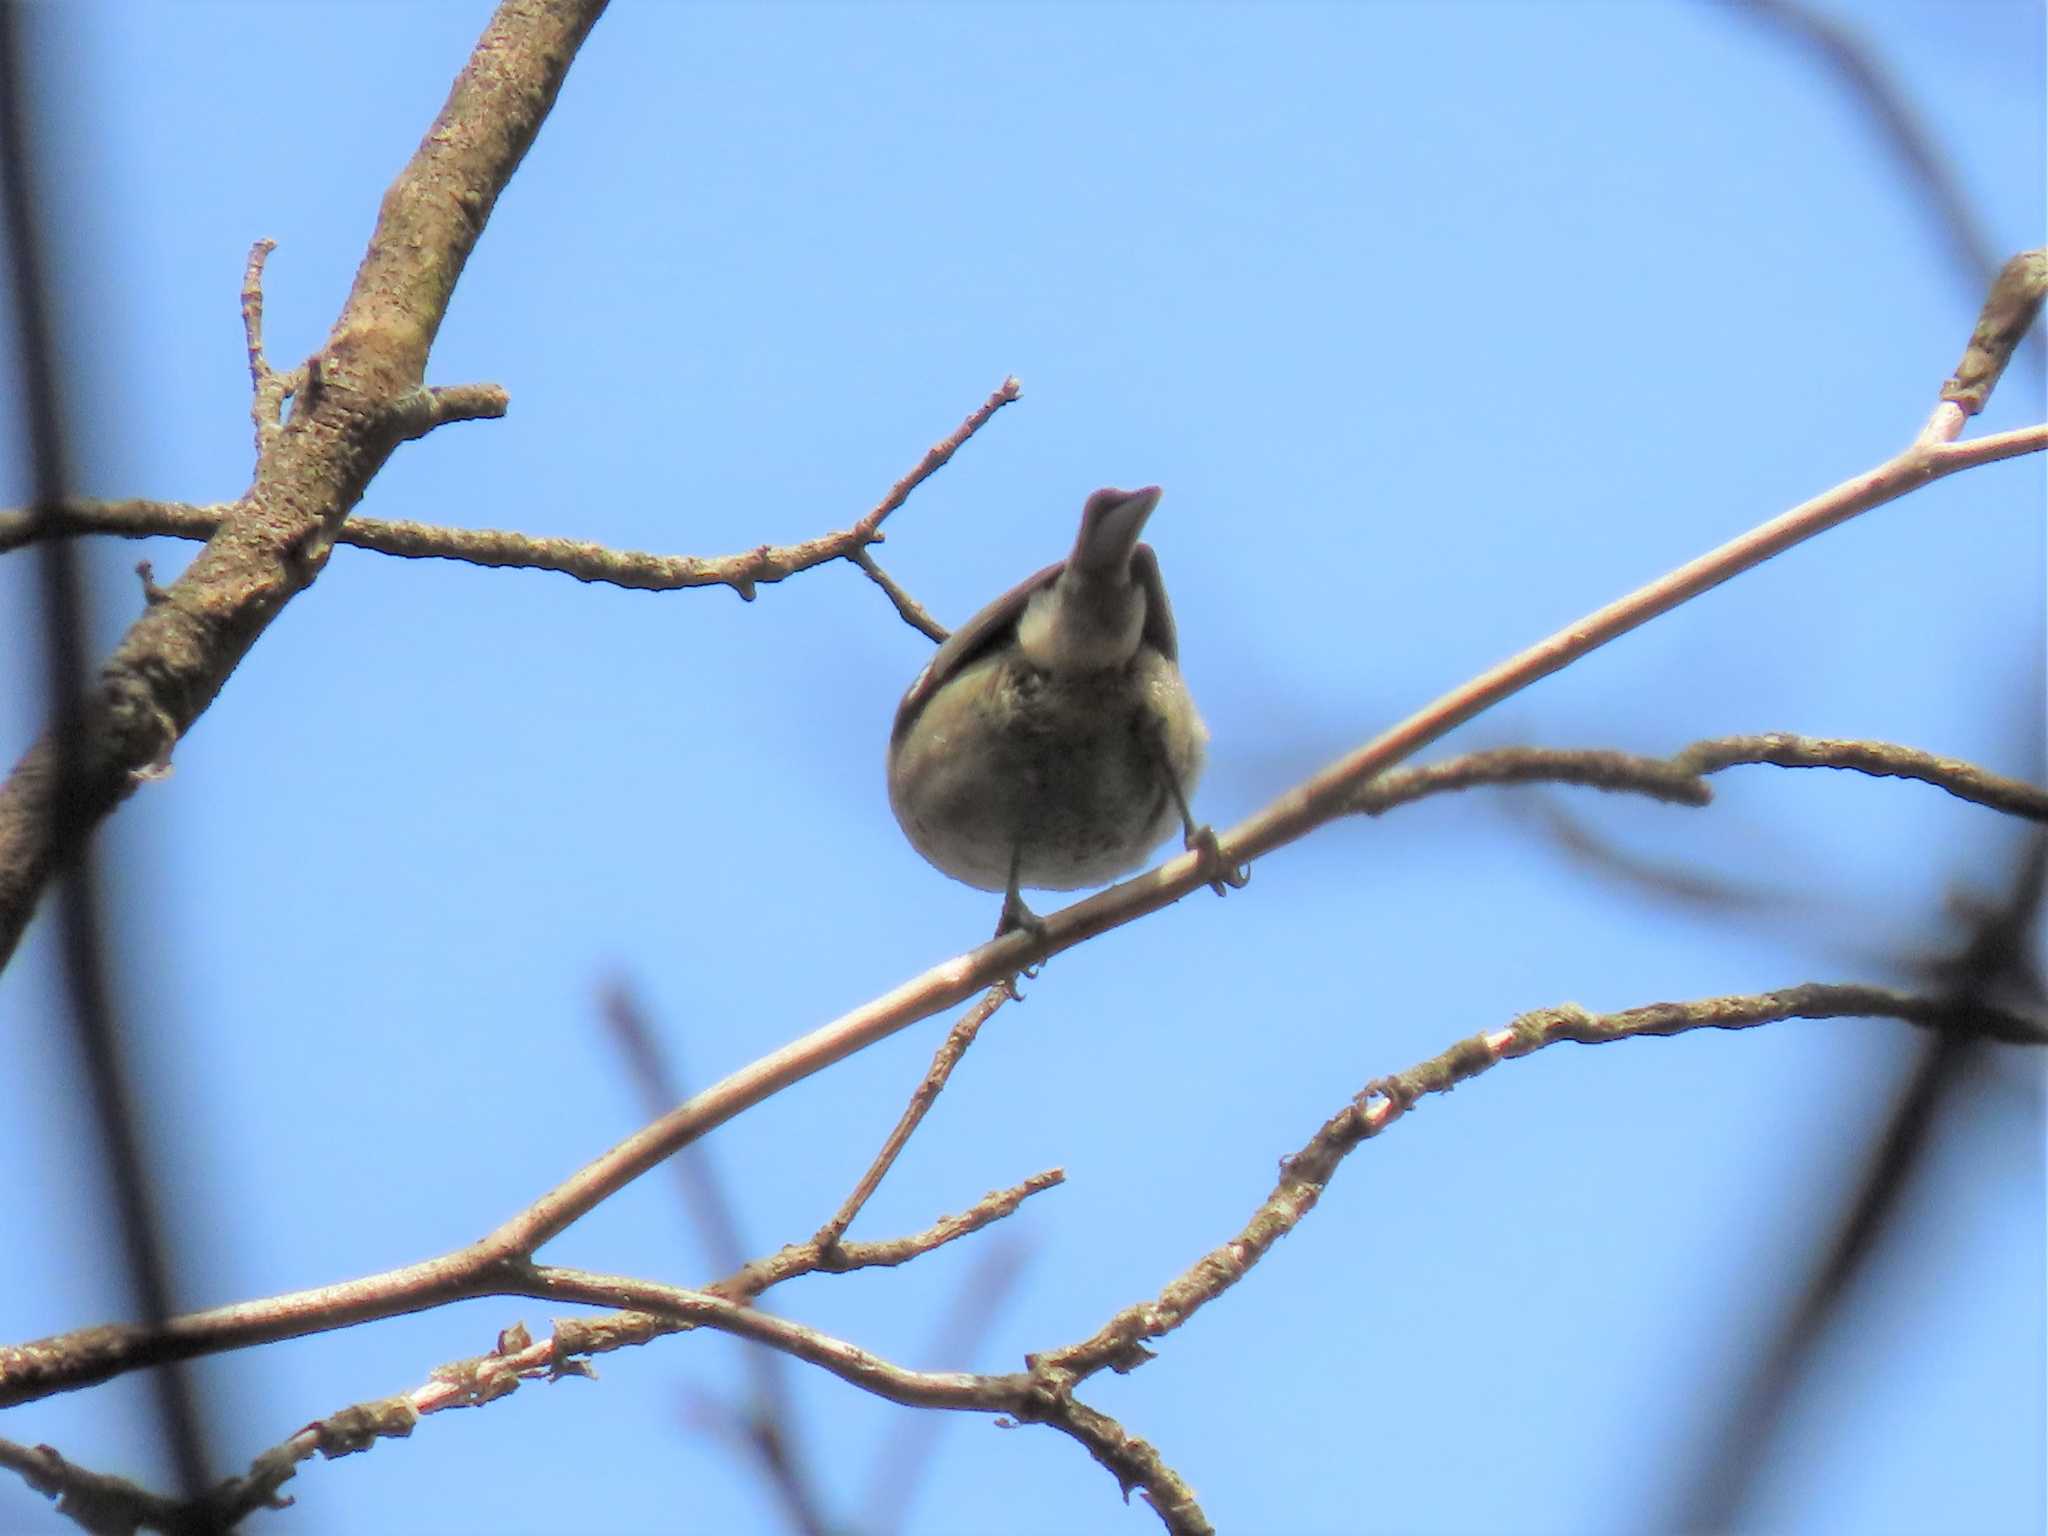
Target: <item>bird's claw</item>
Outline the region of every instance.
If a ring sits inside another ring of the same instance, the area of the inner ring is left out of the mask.
[[[1013,932],[1023,931],[1035,940],[1043,940],[1047,931],[1045,921],[1031,910],[1014,889],[1006,893],[1002,911],[993,937],[998,940]],[[1028,979],[1037,977],[1043,962],[1023,967],[1021,974]],[[1022,1001],[1013,976],[1005,983],[1013,1000]]]
[[[1209,886],[1219,896],[1226,895],[1229,889],[1241,889],[1248,883],[1250,872],[1248,865],[1232,866],[1224,859],[1214,828],[1205,824],[1199,827],[1189,826],[1184,837],[1184,847],[1200,858]]]

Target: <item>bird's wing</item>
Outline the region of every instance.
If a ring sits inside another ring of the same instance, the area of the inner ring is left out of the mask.
[[[1066,564],[1061,561],[1042,569],[993,600],[949,636],[908,689],[900,703],[892,730],[892,744],[936,690],[1006,636],[1013,634],[1031,594],[1055,581]]]
[[[1132,578],[1143,586],[1146,596],[1146,610],[1142,636],[1169,661],[1177,662],[1177,632],[1155,552],[1149,545],[1141,543],[1134,547],[1131,566]]]
[[[1063,561],[1045,567],[993,600],[949,636],[903,696],[892,727],[892,744],[933,693],[993,646],[1013,634],[1033,593],[1055,582],[1067,563]],[[1131,577],[1143,587],[1147,601],[1142,637],[1170,661],[1177,661],[1177,632],[1156,555],[1149,545],[1140,543],[1132,550]]]

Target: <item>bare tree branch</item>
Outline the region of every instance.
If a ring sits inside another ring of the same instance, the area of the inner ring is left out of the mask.
[[[409,1436],[420,1418],[449,1408],[479,1406],[510,1394],[525,1380],[594,1375],[585,1358],[702,1325],[750,1336],[730,1321],[734,1316],[768,1317],[754,1302],[766,1288],[808,1273],[895,1266],[973,1233],[1011,1213],[1027,1198],[1062,1181],[1054,1170],[985,1198],[967,1211],[907,1237],[841,1246],[826,1257],[815,1244],[795,1246],[738,1270],[718,1286],[694,1293],[661,1287],[661,1293],[704,1298],[711,1311],[638,1310],[561,1323],[549,1338],[536,1343],[520,1323],[503,1332],[491,1353],[439,1366],[424,1385],[394,1396],[357,1404],[316,1421],[255,1459],[248,1474],[222,1482],[198,1498],[178,1500],[156,1495],[124,1479],[86,1472],[45,1446],[31,1450],[0,1440],[0,1466],[9,1466],[40,1492],[64,1495],[74,1510],[115,1522],[104,1527],[81,1520],[90,1530],[147,1528],[179,1532],[229,1527],[257,1508],[281,1506],[278,1491],[302,1462],[315,1453],[331,1458],[367,1449],[379,1438]],[[554,1273],[526,1268],[520,1280],[495,1291],[510,1296],[539,1294],[526,1277]],[[816,1336],[800,1325],[789,1324],[779,1336]],[[1007,1397],[988,1411],[1010,1411]]]
[[[705,557],[622,550],[586,541],[359,516],[350,517],[332,537],[335,543],[404,558],[445,559],[487,567],[545,570],[633,590],[667,591],[723,584],[751,602],[758,587],[834,561],[850,560],[877,582],[909,623],[939,640],[946,632],[876,566],[866,547],[880,539],[879,525],[999,409],[1019,397],[1020,385],[1011,377],[924,457],[875,507],[847,529],[786,546],[761,546],[739,554]],[[134,538],[165,536],[207,541],[240,504],[193,504],[137,499],[106,501],[72,499],[38,518],[21,509],[0,510],[0,553],[51,536],[102,533]],[[424,390],[409,399],[414,423],[423,430],[446,422],[504,415],[506,395],[493,385]],[[265,381],[282,377],[269,372],[252,331],[252,368],[261,367]],[[252,324],[260,328],[259,290]],[[252,277],[262,265],[252,257]]]
[[[1961,799],[2030,820],[2048,820],[2048,789],[1990,772],[1970,763],[1887,742],[1811,738],[1787,732],[1706,739],[1663,759],[1600,749],[1503,748],[1485,750],[1381,775],[1357,789],[1349,808],[1374,817],[1428,795],[1485,786],[1555,783],[1635,793],[1669,803],[1697,807],[1708,805],[1713,797],[1704,777],[1735,766],[1825,767],[1925,782]]]
[[[52,1028],[68,1035],[91,1120],[110,1227],[119,1247],[129,1305],[146,1326],[160,1326],[178,1310],[175,1250],[162,1217],[153,1156],[137,1116],[127,1014],[114,966],[101,867],[88,834],[96,818],[87,787],[94,750],[89,657],[95,618],[90,584],[74,547],[54,540],[36,553],[45,693],[51,723],[44,739],[46,793],[33,832],[44,849],[42,869],[58,883],[54,933],[61,1002]],[[32,67],[31,59],[56,57],[33,33],[48,13],[0,3],[0,224],[4,224],[6,274],[10,277],[11,362],[17,375],[20,437],[29,455],[35,521],[45,525],[69,490],[72,454],[59,360],[66,350],[57,328],[58,293],[44,275],[54,267],[46,247],[39,104],[60,98],[70,84]],[[190,1373],[176,1367],[156,1374],[149,1384],[157,1421],[183,1494],[195,1497],[210,1479],[212,1433]]]
[[[1887,1247],[1896,1255],[1901,1248],[1900,1216],[1929,1175],[1934,1147],[1966,1106],[1961,1100],[1964,1088],[1991,1065],[1987,1043],[1997,1032],[1970,1028],[1971,1020],[2014,1007],[2037,1012],[2048,1000],[2036,952],[2048,875],[2048,835],[2034,834],[2004,900],[1975,906],[1968,935],[1955,951],[1915,967],[1940,988],[1934,1001],[1963,1027],[1942,1030],[1917,1046],[1892,1106],[1875,1120],[1865,1141],[1862,1176],[1844,1187],[1846,1198],[1834,1223],[1822,1222],[1806,1281],[1775,1323],[1762,1325],[1754,1363],[1719,1405],[1711,1428],[1686,1449],[1694,1464],[1685,1471],[1668,1516],[1675,1530],[1735,1530],[1752,1523],[1752,1500],[1784,1430],[1787,1410],[1831,1329],[1840,1322],[1854,1286],[1869,1276]],[[2025,1141],[2038,1147],[2037,1123]],[[1732,1350],[1727,1358],[1740,1358],[1751,1351]]]
[[[1172,1331],[1237,1282],[1315,1206],[1345,1156],[1399,1119],[1427,1094],[1444,1092],[1502,1062],[1562,1042],[1598,1044],[1705,1029],[1742,1029],[1793,1018],[1889,1017],[1981,1038],[2048,1044],[2048,1022],[1982,1000],[1908,994],[1860,984],[1810,983],[1769,993],[1663,1003],[1598,1016],[1572,1004],[1526,1013],[1505,1026],[1466,1039],[1404,1073],[1371,1082],[1284,1163],[1279,1183],[1237,1236],[1204,1256],[1151,1300],[1120,1311],[1087,1340],[1029,1357],[1026,1372],[998,1375],[913,1371],[750,1304],[762,1289],[805,1272],[901,1262],[1007,1215],[1029,1194],[1059,1181],[1056,1171],[985,1199],[971,1211],[906,1239],[877,1244],[795,1245],[703,1291],[474,1254],[437,1262],[469,1268],[440,1295],[413,1293],[405,1306],[358,1310],[349,1320],[410,1310],[460,1296],[521,1295],[617,1308],[606,1317],[561,1322],[547,1351],[527,1359],[530,1346],[500,1348],[516,1362],[493,1367],[484,1386],[467,1379],[454,1395],[462,1401],[485,1401],[515,1387],[519,1377],[571,1369],[567,1362],[685,1329],[710,1328],[775,1348],[888,1400],[911,1406],[1007,1414],[1022,1422],[1049,1424],[1078,1440],[1129,1489],[1141,1488],[1171,1531],[1209,1530],[1191,1493],[1151,1447],[1073,1397],[1074,1386],[1104,1369],[1128,1372],[1153,1357],[1145,1343]],[[323,1293],[307,1292],[178,1319],[150,1339],[134,1329],[100,1329],[0,1352],[0,1407],[96,1380],[134,1366],[311,1330],[279,1327],[327,1303]],[[83,1379],[71,1368],[90,1346],[97,1371]],[[382,1424],[390,1419],[366,1404],[362,1417]]]
[[[654,1283],[553,1268],[537,1268],[527,1295],[629,1309],[684,1326],[711,1326],[777,1348],[870,1393],[906,1406],[1008,1415],[1020,1423],[1044,1423],[1073,1437],[1116,1478],[1124,1493],[1141,1488],[1170,1533],[1208,1533],[1211,1529],[1187,1486],[1147,1442],[1129,1435],[1115,1420],[1074,1400],[1069,1379],[1050,1381],[1037,1370],[1003,1375],[913,1371],[806,1327],[744,1307],[707,1292],[693,1292]]]
[[[1469,1037],[1406,1072],[1374,1080],[1284,1163],[1279,1182],[1240,1232],[1189,1267],[1152,1299],[1121,1311],[1091,1338],[1033,1358],[1033,1368],[1083,1378],[1105,1367],[1127,1372],[1152,1357],[1144,1343],[1172,1331],[1243,1278],[1271,1247],[1313,1209],[1343,1160],[1362,1142],[1382,1133],[1426,1095],[1446,1092],[1501,1063],[1562,1042],[1593,1045],[1645,1037],[1669,1037],[1701,1029],[1737,1030],[1795,1018],[1889,1017],[1927,1027],[2020,1043],[2048,1044],[2048,1021],[1996,1007],[1963,1014],[1947,999],[1858,984],[1810,983],[1767,993],[1655,1004],[1598,1016],[1572,1003],[1526,1013],[1504,1027]]]
[[[316,1332],[468,1297],[503,1293],[537,1248],[631,1181],[701,1135],[791,1084],[955,1001],[969,985],[1000,987],[1008,974],[992,958],[1031,942],[1014,934],[944,965],[741,1070],[646,1126],[476,1244],[439,1259],[359,1280],[170,1320],[158,1330],[114,1326],[90,1329],[0,1351],[0,1407],[84,1385],[145,1365]],[[1961,763],[1882,744],[1821,742],[1786,735],[1702,742],[1669,762],[1604,752],[1504,751],[1482,753],[1378,780],[1379,798],[1353,795],[1357,808],[1382,810],[1433,791],[1550,776],[1698,804],[1673,764],[1693,759],[1716,768],[1740,761],[1812,761],[1921,778],[1992,803],[2041,795]],[[1009,1213],[1024,1198],[1061,1180],[1056,1170],[988,1199],[961,1217],[898,1244],[844,1243],[835,1217],[808,1244],[792,1245],[710,1288],[715,1294],[749,1298],[795,1274],[895,1263]],[[1946,1028],[1964,1027],[1878,988],[1836,988],[1829,992],[1836,1013],[1865,1012]],[[2022,1015],[1993,1013],[1967,1031],[2023,1043],[2040,1043],[2039,1027]],[[1746,1025],[1703,1021],[1697,1004],[1666,1031],[1643,1009],[1627,1017],[1623,1035]],[[949,1051],[943,1048],[932,1073],[950,1071]],[[1569,1034],[1557,1023],[1554,1038],[1594,1038]],[[1792,994],[1770,994],[1769,1008]]]
[[[950,1078],[951,1073],[984,1024],[1011,995],[1007,984],[991,987],[973,1007],[957,1021],[940,1046],[927,1073],[871,1165],[830,1220],[814,1235],[813,1242],[827,1250],[836,1247],[848,1227],[876,1190]]]
[[[1816,738],[1781,733],[1709,739],[1689,746],[1670,760],[1675,768],[1709,774],[1744,764],[1830,768],[1853,771],[1873,776],[1903,778],[1934,785],[1961,799],[2033,821],[2048,820],[2048,791],[2020,780],[1994,774],[1962,760],[1943,757],[1890,743]]]
[[[335,325],[298,385],[292,416],[260,453],[253,484],[184,573],[145,609],[101,669],[86,707],[80,770],[61,784],[55,738],[46,733],[0,788],[0,963],[12,953],[62,849],[53,808],[60,792],[76,795],[78,836],[109,814],[174,747],[278,612],[322,571],[341,524],[396,445],[436,422],[477,409],[475,392],[460,392],[452,405],[422,389],[426,361],[453,289],[492,209],[551,107],[577,49],[604,8],[601,0],[504,0],[415,155],[385,195],[375,231]],[[256,320],[251,353],[260,356],[260,304],[244,297],[244,321]],[[255,287],[261,257],[252,257],[248,287]]]
[[[1312,1207],[1340,1159],[1426,1094],[1559,1039],[1590,1043],[1701,1028],[1741,1028],[1779,1018],[1868,1014],[2040,1044],[2039,1020],[1989,1007],[1960,1018],[1942,1004],[1869,987],[1814,985],[1758,997],[1663,1005],[1602,1017],[1567,1007],[1530,1015],[1369,1089],[1311,1139],[1238,1240],[1214,1251],[1152,1301],[1127,1311],[1089,1340],[1036,1357],[1023,1379],[911,1373],[742,1303],[792,1274],[900,1261],[988,1223],[1059,1178],[1057,1171],[987,1199],[966,1215],[898,1244],[798,1244],[701,1293],[533,1265],[532,1252],[681,1146],[784,1087],[1047,956],[1190,893],[1224,867],[1255,857],[1361,806],[1361,791],[1388,767],[1535,680],[1806,538],[1952,472],[2048,447],[2048,425],[1957,443],[1967,412],[1955,401],[1940,405],[1913,443],[1893,459],[1619,600],[1467,683],[1293,790],[1221,840],[1052,915],[1041,933],[1019,931],[945,964],[712,1086],[619,1145],[478,1243],[433,1261],[346,1283],[168,1320],[160,1326],[91,1329],[0,1351],[0,1406],[88,1384],[131,1369],[485,1295],[566,1295],[635,1311],[577,1326],[576,1353],[699,1325],[757,1339],[897,1400],[986,1410],[973,1396],[991,1382],[1024,1381],[1013,1415],[1062,1428],[1152,1499],[1174,1529],[1206,1529],[1193,1503],[1150,1448],[1072,1401],[1072,1384],[1103,1368],[1130,1369],[1147,1357],[1142,1340],[1162,1335],[1229,1286]],[[375,241],[344,322],[306,371],[292,417],[258,471],[258,484],[187,572],[144,616],[173,609],[191,630],[192,667],[167,673],[200,686],[162,726],[119,735],[120,706],[149,704],[156,695],[106,687],[107,771],[132,776],[134,743],[155,739],[166,751],[277,608],[316,573],[362,481],[402,435],[443,408],[402,373],[423,360],[435,321],[450,277],[409,272],[403,252],[381,268]],[[48,787],[26,763],[0,797],[0,882],[21,869],[28,899],[42,876],[13,816]],[[216,611],[197,572],[223,549],[271,584]],[[1697,803],[1670,770],[1609,770],[1610,787],[1654,785],[1667,797]],[[408,317],[427,326],[392,352],[370,344],[379,327]],[[306,471],[333,471],[310,495],[279,479],[303,445]],[[403,179],[385,205],[395,233],[430,214],[400,195]],[[243,523],[268,488],[280,499],[262,528]],[[558,84],[566,53],[530,83],[545,93]],[[529,0],[499,13],[567,13]],[[200,616],[221,619],[228,642],[207,633]],[[484,154],[477,168],[510,175],[510,166]],[[453,410],[476,408],[486,396],[464,391]],[[1579,782],[1602,782],[1582,763]]]

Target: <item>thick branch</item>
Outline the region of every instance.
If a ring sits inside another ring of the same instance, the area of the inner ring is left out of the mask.
[[[556,96],[576,49],[603,9],[602,0],[507,0],[491,20],[435,123],[387,195],[354,286],[321,353],[309,364],[290,421],[263,445],[253,484],[184,573],[146,609],[109,658],[87,703],[83,754],[68,791],[77,797],[79,837],[113,810],[174,748],[281,608],[322,570],[335,532],[395,446],[444,409],[472,411],[478,402],[468,390],[449,408],[422,389],[426,358],[451,293],[496,198],[517,167]],[[56,832],[57,758],[48,735],[31,747],[0,791],[0,964],[12,953],[62,849]],[[242,308],[251,326],[252,367],[260,363],[260,302],[245,291]],[[247,287],[254,288],[261,260],[253,259]]]

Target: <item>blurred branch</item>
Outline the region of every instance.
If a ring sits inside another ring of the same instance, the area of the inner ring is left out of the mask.
[[[829,1528],[799,1429],[782,1356],[771,1350],[754,1348],[743,1351],[753,1383],[751,1403],[725,1403],[707,1390],[699,1390],[698,1419],[723,1431],[756,1461],[790,1519],[791,1527],[805,1536],[824,1536]],[[672,1050],[665,1049],[637,999],[621,984],[605,989],[602,1013],[623,1053],[647,1118],[657,1118],[684,1097]],[[670,1161],[685,1203],[717,1270],[736,1270],[744,1264],[746,1252],[738,1214],[703,1142],[694,1142]]]
[[[260,453],[252,484],[181,576],[144,610],[100,669],[85,704],[79,772],[60,777],[55,729],[33,745],[0,789],[0,964],[11,955],[59,858],[57,796],[71,794],[81,832],[110,814],[170,753],[286,603],[318,576],[350,510],[396,446],[443,422],[486,414],[503,393],[484,385],[437,391],[422,387],[429,350],[476,239],[555,99],[580,44],[603,10],[603,0],[506,0],[495,13],[412,159],[387,191],[354,285],[321,349],[293,379],[295,408],[273,437],[264,432],[264,385],[257,384]],[[268,373],[261,357],[260,247],[244,275],[242,310],[255,380]]]
[[[24,832],[38,880],[54,879],[58,887],[54,926],[58,987],[53,1033],[69,1033],[90,1124],[104,1199],[91,1201],[81,1224],[115,1239],[128,1305],[146,1328],[161,1327],[176,1311],[175,1255],[162,1220],[155,1180],[164,1149],[148,1147],[137,1114],[126,1028],[92,831],[97,821],[91,789],[95,752],[89,653],[94,619],[91,588],[74,547],[52,540],[36,557],[45,694],[51,722],[42,740]],[[54,14],[0,1],[0,212],[10,299],[12,367],[18,383],[19,437],[28,454],[35,524],[45,526],[69,489],[71,451],[59,369],[58,300],[47,273],[45,184],[60,177],[42,164],[38,104],[63,99],[70,84],[31,69],[30,58],[61,56],[32,31]],[[194,1497],[210,1479],[210,1434],[190,1373],[174,1367],[149,1381],[156,1422],[182,1492]],[[0,914],[0,967],[11,944]],[[0,903],[4,903],[5,872],[0,869]]]
[[[1997,261],[1996,251],[1961,188],[1959,179],[1904,93],[1857,30],[1794,0],[1738,0],[1737,9],[1777,27],[1784,34],[1808,45],[1869,113],[1880,137],[1914,182],[1948,245],[1957,274],[1968,289],[1978,289],[1991,280]]]
[[[1926,1176],[1937,1135],[1965,1110],[1959,1099],[1964,1086],[1986,1066],[1987,1040],[2002,1038],[1994,1026],[1967,1028],[1969,1020],[2004,1015],[2011,1006],[2039,1011],[2048,1000],[2035,952],[2048,877],[2048,836],[2035,834],[2005,900],[1972,913],[1971,930],[1956,952],[1918,967],[1940,990],[1936,997],[1945,1014],[1966,1027],[1941,1030],[1917,1051],[1893,1106],[1868,1138],[1864,1169],[1831,1233],[1820,1247],[1802,1291],[1770,1334],[1755,1366],[1722,1404],[1716,1428],[1701,1438],[1670,1523],[1677,1531],[1740,1529],[1797,1386],[1810,1372],[1824,1336],[1841,1318],[1855,1284],[1871,1271],[1889,1238],[1894,1253],[1900,1248],[1899,1218],[1915,1185]],[[2027,1143],[2038,1146],[2038,1127]]]
[[[601,998],[601,1013],[626,1061],[628,1073],[639,1092],[642,1111],[648,1119],[658,1118],[684,1097],[679,1076],[637,998],[622,984],[606,987]],[[694,1143],[680,1151],[670,1164],[685,1206],[703,1239],[713,1264],[724,1270],[743,1264],[746,1251],[738,1217],[703,1146]]]
[[[1700,910],[1749,911],[1796,903],[1799,898],[1699,873],[1676,859],[1660,859],[1635,853],[1597,832],[1589,821],[1552,798],[1540,798],[1517,810],[1532,811],[1543,831],[1566,856],[1600,874],[1617,879],[1669,901]]]
[[[974,1360],[1023,1269],[1024,1247],[1020,1242],[999,1240],[980,1249],[973,1268],[961,1281],[948,1315],[924,1355],[935,1362]],[[922,1476],[931,1465],[947,1420],[935,1415],[918,1415],[890,1434],[876,1463],[867,1497],[862,1502],[869,1515],[859,1528],[863,1536],[884,1536],[905,1526]]]

